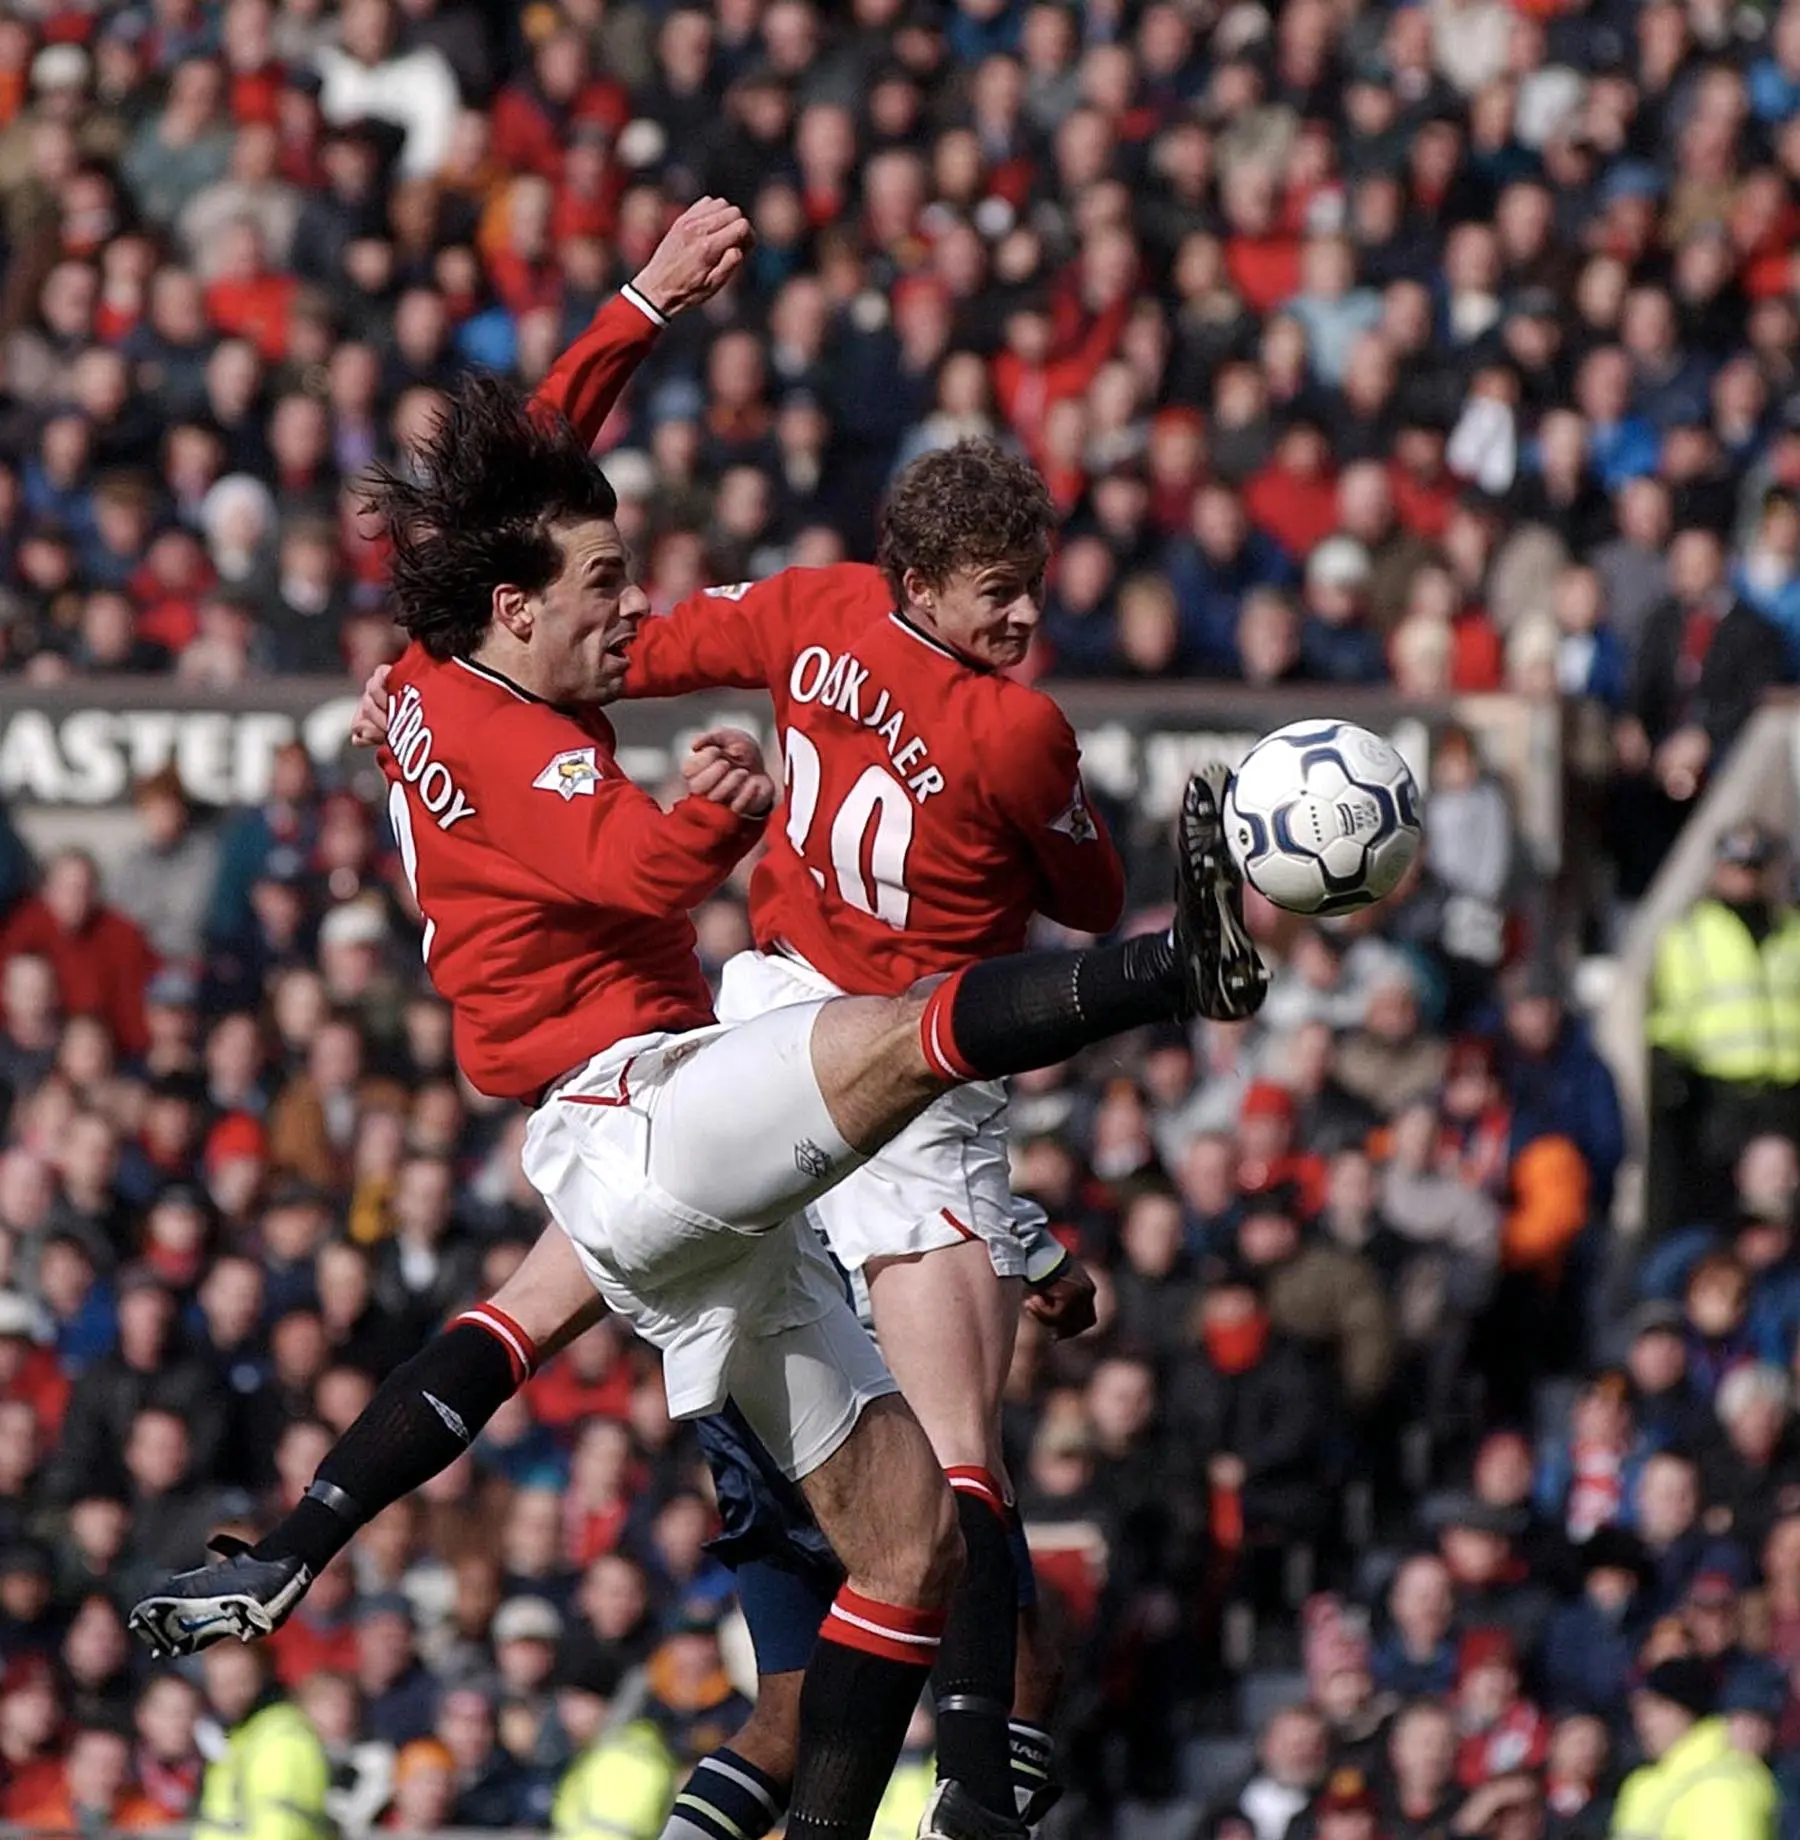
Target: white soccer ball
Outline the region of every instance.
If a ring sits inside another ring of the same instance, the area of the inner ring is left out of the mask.
[[[1419,789],[1406,763],[1388,741],[1358,725],[1333,721],[1300,721],[1274,731],[1255,746],[1239,768],[1228,790],[1224,812],[1228,844],[1246,880],[1277,906],[1306,915],[1333,915],[1364,907],[1391,894],[1415,858],[1422,836]]]

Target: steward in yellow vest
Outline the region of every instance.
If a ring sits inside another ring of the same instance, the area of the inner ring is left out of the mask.
[[[1665,931],[1657,946],[1647,1027],[1651,1058],[1652,1133],[1648,1204],[1650,1236],[1716,1214],[1721,1194],[1730,1195],[1730,1167],[1749,1138],[1767,1131],[1793,1134],[1800,1125],[1800,913],[1779,897],[1776,840],[1757,825],[1728,830],[1720,840],[1711,891]]]
[[[1627,1777],[1616,1802],[1610,1832],[1613,1840],[1774,1840],[1778,1802],[1774,1779],[1761,1759],[1732,1747],[1725,1719],[1712,1715],[1714,1689],[1706,1665],[1695,1658],[1668,1659],[1650,1670],[1632,1699],[1632,1715],[1641,1743],[1653,1760]]]
[[[331,1775],[324,1748],[306,1715],[281,1695],[271,1678],[267,1649],[225,1642],[205,1651],[204,1672],[207,1696],[221,1730],[203,1778],[192,1840],[330,1840],[336,1830],[325,1810]]]

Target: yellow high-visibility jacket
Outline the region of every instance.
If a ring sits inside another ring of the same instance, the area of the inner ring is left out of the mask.
[[[897,1765],[876,1815],[870,1840],[913,1840],[936,1782],[935,1762],[930,1756],[919,1758],[903,1757]]]
[[[289,1701],[279,1700],[262,1706],[227,1734],[225,1751],[205,1769],[192,1840],[330,1840],[335,1828],[325,1809],[331,1774],[324,1749],[308,1718]]]
[[[1614,1840],[1774,1840],[1778,1802],[1774,1779],[1763,1761],[1730,1746],[1726,1721],[1715,1717],[1700,1720],[1656,1762],[1632,1772],[1621,1788],[1610,1831]]]
[[[1720,900],[1705,898],[1663,934],[1655,960],[1648,1034],[1651,1045],[1664,1049],[1701,1075],[1730,1083],[1800,1084],[1800,911],[1783,910],[1760,946],[1739,917]]]
[[[639,1720],[604,1733],[570,1765],[557,1791],[551,1818],[552,1832],[569,1840],[657,1840],[674,1802],[679,1780],[678,1760],[652,1722]]]

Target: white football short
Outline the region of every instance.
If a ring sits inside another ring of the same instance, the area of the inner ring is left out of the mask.
[[[1026,1252],[1012,1230],[1016,1203],[1011,1191],[1005,1124],[1006,1090],[1001,1082],[977,1082],[948,1091],[838,1185],[818,1197],[808,1211],[841,1265],[855,1275],[869,1259],[916,1254],[970,1240],[982,1240],[998,1277],[1023,1276]],[[724,967],[717,1009],[722,1020],[738,1025],[844,993],[807,962],[788,955],[745,952],[733,956]]]
[[[804,1208],[833,1180],[862,1161],[836,1132],[813,1071],[809,1043],[817,1002],[747,1024],[635,1037],[606,1050],[557,1087],[531,1117],[522,1165],[607,1303],[662,1352],[670,1410],[677,1418],[704,1416],[732,1397],[784,1472],[796,1480],[819,1466],[844,1442],[866,1403],[897,1388],[847,1300],[843,1282],[804,1220]]]

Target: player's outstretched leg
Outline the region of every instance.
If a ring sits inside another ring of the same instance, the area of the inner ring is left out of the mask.
[[[436,1475],[466,1450],[494,1413],[539,1364],[596,1319],[604,1308],[565,1234],[548,1229],[494,1300],[464,1312],[385,1379],[368,1406],[327,1455],[301,1502],[254,1548],[237,1541],[215,1541],[218,1561],[174,1576],[133,1608],[128,1625],[158,1656],[186,1656],[231,1636],[245,1641],[268,1635],[290,1615],[320,1571],[368,1520]]]

